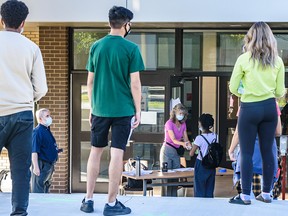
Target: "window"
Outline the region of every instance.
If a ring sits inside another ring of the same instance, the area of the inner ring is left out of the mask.
[[[202,59],[202,33],[198,33],[188,32],[185,31],[183,35],[183,69],[197,70],[201,70],[202,64],[201,65]]]
[[[148,33],[133,32],[127,36],[127,39],[137,44],[138,44],[140,50],[142,55],[146,70],[151,70],[175,68],[175,36],[174,32],[166,32],[160,33],[156,32]]]
[[[218,36],[218,49],[217,54],[218,52],[217,61],[217,71],[226,71],[231,72],[237,59],[242,52],[243,41],[245,34],[235,34],[231,33],[231,34],[224,33],[220,33]]]
[[[164,124],[165,96],[165,87],[163,86],[142,86],[142,90],[141,113],[141,124],[133,131],[136,133],[164,133]]]
[[[275,34],[275,37],[277,41],[278,51],[279,56],[281,57],[284,63],[285,67],[288,67],[288,34]]]
[[[109,30],[100,30],[102,31],[97,30],[79,29],[75,29],[73,35],[73,51],[74,55],[73,56],[73,69],[76,70],[85,70],[88,58],[91,45],[96,41],[107,35],[108,31]]]

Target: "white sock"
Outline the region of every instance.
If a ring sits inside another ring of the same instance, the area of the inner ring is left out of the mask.
[[[266,200],[271,199],[270,193],[268,193],[262,192],[262,197]]]
[[[108,201],[108,205],[112,207],[114,207],[116,203],[116,199],[115,201],[110,203]]]
[[[249,201],[251,200],[250,195],[248,195],[241,193],[240,196],[242,200]]]
[[[93,198],[85,198],[85,202],[89,201],[93,201]]]

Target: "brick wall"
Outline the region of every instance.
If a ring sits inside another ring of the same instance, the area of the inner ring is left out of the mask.
[[[68,29],[65,27],[39,27],[39,45],[43,56],[48,84],[48,92],[46,96],[39,101],[38,108],[48,108],[50,111],[53,119],[53,123],[50,130],[52,131],[59,147],[64,149],[63,153],[59,154],[59,159],[56,165],[52,183],[51,192],[62,193],[68,193],[69,172],[68,163],[69,165],[68,148],[68,127],[69,123],[68,118],[68,110],[69,104],[68,99],[69,93],[68,58]]]

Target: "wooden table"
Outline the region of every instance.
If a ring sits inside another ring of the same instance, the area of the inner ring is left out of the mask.
[[[125,172],[122,173],[122,176],[133,179],[138,180],[143,180],[143,196],[146,196],[147,192],[147,187],[160,186],[193,186],[194,169],[190,171],[181,171],[167,172],[163,172],[159,170],[153,170],[151,174],[147,174],[143,175],[136,177],[138,176],[129,175]],[[216,170],[216,175],[219,176],[225,175],[229,175],[233,174],[233,170],[227,170],[227,172],[223,173],[219,172],[219,168],[217,169]],[[158,180],[156,179],[161,180],[173,179],[177,179],[179,180],[176,182],[169,182],[153,183],[153,180]],[[178,181],[184,178],[187,178],[187,181],[183,182]],[[152,184],[147,184],[147,180],[152,180]]]

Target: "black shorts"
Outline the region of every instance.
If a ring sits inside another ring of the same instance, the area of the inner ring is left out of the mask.
[[[113,147],[119,149],[126,150],[126,146],[129,140],[128,140],[131,130],[131,120],[133,116],[119,117],[100,117],[93,115],[92,116],[91,138],[91,145],[95,147],[102,148],[108,146],[108,136],[110,128],[112,133],[111,140],[111,147]]]

